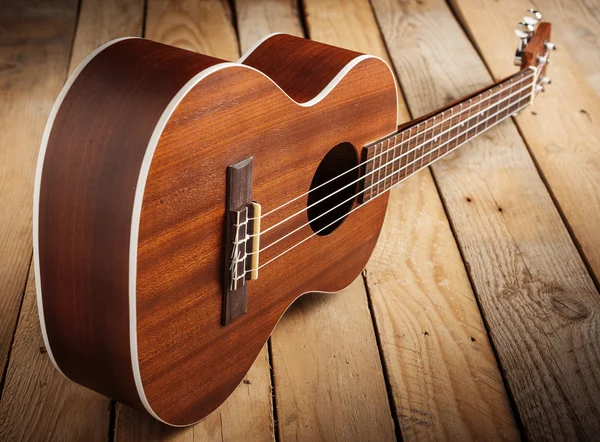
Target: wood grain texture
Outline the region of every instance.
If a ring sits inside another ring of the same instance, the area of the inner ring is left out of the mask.
[[[41,334],[36,302],[34,271],[30,269],[27,287],[12,348],[11,357],[7,372],[5,386],[0,403],[0,441],[41,441],[66,440],[106,441],[108,437],[111,406],[110,400],[72,382],[60,374],[52,364],[46,352]]]
[[[33,269],[30,269],[25,298],[14,341],[5,386],[0,404],[0,440],[107,440],[109,431],[110,400],[69,381],[58,372],[51,363],[45,350],[39,324],[35,295],[35,283],[33,279]],[[60,83],[52,95],[37,87],[29,90],[30,96],[47,101],[45,119],[55,97],[60,89],[67,69],[72,72],[88,53],[107,40],[141,32],[142,2],[137,0],[123,1],[86,1],[81,5],[70,64],[66,61],[60,77]],[[37,152],[41,130],[36,140],[30,142]],[[49,70],[55,69],[54,64],[46,65]],[[24,139],[17,146],[28,144]],[[31,251],[29,242],[24,249]],[[71,47],[71,37],[66,46]],[[28,53],[34,51],[29,47]]]
[[[239,42],[242,54],[249,50],[255,43],[265,36],[275,32],[279,32],[300,37],[305,37],[303,31],[297,3],[295,1],[283,0],[268,0],[264,1],[256,0],[236,0],[235,3],[237,23],[236,21],[239,34]]]
[[[197,73],[220,61],[216,59],[142,39],[126,39],[113,44],[97,54],[80,73],[69,89],[58,111],[50,133],[44,159],[39,198],[39,271],[46,331],[53,355],[62,372],[71,379],[109,397],[134,405],[142,406],[134,381],[129,340],[129,247],[134,199],[141,164],[154,129],[165,108],[178,91]]]
[[[598,411],[600,396],[598,378],[600,301],[592,281],[513,124],[507,122],[433,167],[436,179],[485,316],[487,324],[527,437],[534,440],[593,439],[599,428]],[[436,0],[401,4],[384,0],[375,0],[374,6],[395,64],[403,67],[402,83],[409,103],[416,113],[423,113],[492,80],[446,4]],[[498,44],[486,52],[496,52],[504,34],[488,27],[487,31]],[[541,115],[554,106],[541,99],[532,110]],[[496,26],[503,7],[485,21],[488,26]],[[472,11],[487,10],[479,4],[472,3]],[[436,58],[437,63],[426,63],[426,58]],[[512,50],[505,51],[508,59],[512,58]]]
[[[362,278],[358,277],[346,290],[336,294],[315,294],[304,295],[288,310],[271,338],[272,346],[274,378],[280,439],[284,441],[296,440],[327,441],[391,441],[396,440],[382,369]]]
[[[504,439],[516,441],[519,437],[499,371],[468,278],[429,169],[412,177],[391,193],[386,220],[376,249],[366,269],[366,283],[368,287],[381,348],[394,403],[394,411],[405,440],[475,439],[492,440]],[[314,0],[305,3],[311,38],[388,58],[368,1],[343,2],[331,0],[323,2]],[[399,104],[399,121],[411,120],[402,98]],[[396,68],[401,79],[405,72],[401,64]]]
[[[278,423],[279,440],[393,440],[394,433],[376,341],[366,299],[365,287],[359,277],[350,287],[337,294],[312,294],[301,297],[288,310],[275,329],[271,338],[273,371]],[[258,39],[273,32],[281,32],[301,36],[299,17],[292,3],[284,1],[268,2],[268,20],[253,20],[265,7],[261,1],[236,1],[241,49],[245,51]],[[279,73],[271,70],[269,74],[277,81]]]
[[[261,277],[249,284],[247,313],[227,327],[221,327],[222,287],[222,244],[226,167],[252,155],[254,159],[254,197],[267,211],[289,201],[301,189],[309,189],[313,173],[327,151],[344,140],[357,147],[395,129],[395,95],[393,77],[382,61],[372,58],[357,64],[323,100],[311,107],[298,106],[264,75],[243,66],[231,66],[213,73],[187,94],[165,127],[150,168],[142,206],[138,249],[137,294],[138,343],[141,373],[148,399],[155,411],[174,424],[198,419],[218,406],[240,382],[282,314],[297,296],[310,291],[337,291],[347,286],[361,272],[375,244],[385,211],[386,199],[380,198],[361,209],[360,216],[349,216],[333,235],[313,236],[305,212],[260,237],[263,243],[274,245],[261,251],[261,261],[269,264],[261,268]],[[266,228],[306,206],[306,201],[296,200],[262,223]],[[274,244],[278,231],[295,232]],[[170,354],[168,361],[160,356]]]
[[[553,27],[554,40],[559,42],[560,50],[568,51],[570,57],[581,71],[598,96],[600,96],[600,3],[595,0],[537,0],[532,3],[544,14],[544,20],[551,22]],[[517,13],[517,5],[513,9],[512,1],[510,10],[514,9]]]
[[[274,439],[273,419],[270,371],[267,346],[265,345],[249,372],[234,392],[215,412],[192,428],[174,429],[157,422],[147,413],[119,404],[115,426],[115,436],[118,440],[133,441],[159,440],[163,439],[217,441],[243,440],[270,441]],[[217,2],[200,3],[192,1],[166,2],[162,1],[149,1],[145,33],[148,38],[225,59],[234,60],[238,57],[237,41],[232,23],[229,19],[230,12],[225,3]],[[218,28],[212,29],[216,22]]]
[[[202,440],[237,440],[246,435],[254,440],[269,440],[273,438],[270,376],[267,350],[265,346],[245,379],[231,396],[219,409],[192,429],[182,430],[173,430],[157,423],[145,413],[121,406],[117,417],[116,432],[117,437],[127,440],[138,440],[157,439],[165,436],[166,432],[177,433],[179,438],[185,439],[203,436]],[[154,1],[149,3],[146,32],[148,38],[232,60],[237,58],[237,44],[233,27],[228,19],[230,12],[221,4],[213,2],[208,4],[205,9],[198,8],[198,2],[158,2]],[[206,38],[197,38],[204,34],[204,29],[215,23],[220,25],[216,32],[206,33]]]
[[[244,440],[262,442],[274,442],[274,432],[271,402],[271,393],[270,370],[267,349],[266,345],[236,390],[218,409],[193,427],[185,428],[177,428],[169,427],[157,421],[144,411],[134,409],[122,404],[117,404],[117,409],[115,429],[115,439],[121,441],[150,441],[167,440],[175,442],[199,441],[206,442],[215,441],[224,442]]]
[[[3,378],[24,292],[32,254],[31,245],[32,237],[31,228],[33,184],[37,154],[46,119],[64,81],[68,66],[72,40],[77,14],[77,2],[72,0],[56,1],[35,1],[28,4],[16,0],[1,2],[0,10],[0,109],[0,199],[0,242],[2,249],[0,256],[0,343],[0,386]]]
[[[82,0],[77,21],[77,30],[73,43],[71,61],[69,68],[69,74],[94,50],[101,45],[111,40],[119,38],[141,36],[144,11],[144,0],[107,0],[103,1],[97,0]]]
[[[231,11],[227,2],[223,1],[202,0],[198,1],[184,0],[149,0],[146,19],[145,37],[163,43],[230,61],[236,61],[239,56],[238,44],[235,32],[232,26]]]
[[[521,114],[516,120],[518,126],[541,173],[592,273],[598,288],[600,275],[600,235],[597,227],[600,220],[600,112],[600,103],[568,49],[552,52],[547,73],[554,82],[546,88],[547,92],[539,95],[533,108]],[[475,6],[475,1],[455,1],[455,8],[464,19],[466,29],[473,35],[477,46],[481,48],[485,60],[495,78],[500,78],[511,70],[511,60],[500,58],[499,54],[514,51],[514,36],[511,28],[515,15],[535,5],[526,0],[512,0],[503,7],[489,3],[485,7]],[[560,41],[569,34],[560,26],[552,32],[553,41]],[[482,21],[489,20],[494,17],[488,26],[482,26]]]

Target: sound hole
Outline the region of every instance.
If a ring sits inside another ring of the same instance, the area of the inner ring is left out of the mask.
[[[352,207],[359,183],[350,184],[357,180],[360,168],[356,168],[358,161],[356,150],[352,144],[346,142],[338,145],[331,149],[319,164],[312,181],[308,201],[308,208],[307,213],[311,229],[318,235],[323,236],[330,234],[342,224]],[[341,176],[344,172],[354,168],[355,169]],[[331,180],[339,175],[338,179]]]

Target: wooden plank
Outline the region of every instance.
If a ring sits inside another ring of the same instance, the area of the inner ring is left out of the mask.
[[[225,403],[214,412],[195,426],[183,429],[168,427],[156,421],[145,412],[133,409],[121,404],[117,404],[115,436],[118,440],[133,441],[160,440],[166,438],[179,441],[193,440],[212,441],[246,440],[259,441],[274,441],[274,433],[271,384],[268,350],[266,344],[251,369],[243,381]],[[236,60],[239,55],[238,44],[228,3],[219,1],[167,0],[150,0],[147,5],[145,37],[151,39],[227,60]]]
[[[538,96],[536,106],[520,115],[516,120],[519,128],[541,173],[592,273],[597,287],[600,287],[600,235],[597,227],[600,220],[600,145],[600,102],[572,57],[567,47],[552,53],[548,73],[554,82],[547,87],[547,92]],[[501,7],[494,4],[479,5],[479,1],[454,1],[455,7],[482,53],[494,77],[499,78],[514,70],[510,57],[500,58],[498,54],[513,53],[516,45],[513,31],[515,22],[523,11],[535,5],[526,0],[512,0]],[[553,35],[553,41],[561,41],[568,33],[559,25]],[[589,55],[593,60],[593,52]]]
[[[31,226],[33,185],[37,154],[46,119],[64,81],[68,66],[72,40],[77,14],[77,2],[73,0],[55,1],[37,1],[25,6],[22,1],[4,1],[0,5],[0,98],[0,198],[0,242],[2,249],[0,256],[0,337],[0,389],[22,300],[32,255],[32,231]]]
[[[145,37],[157,41],[231,61],[237,60],[239,56],[238,42],[232,23],[231,11],[227,2],[211,0],[198,1],[184,0],[149,0],[147,7]]]
[[[109,400],[68,380],[55,369],[46,353],[40,330],[36,301],[34,276],[31,268],[27,284],[27,288],[12,349],[12,354],[7,373],[6,383],[0,404],[0,440],[71,440],[104,441],[108,440],[111,404]]]
[[[498,126],[433,167],[435,177],[478,296],[486,321],[527,437],[534,440],[594,439],[600,428],[600,386],[598,381],[600,297],[513,123],[508,122]],[[373,4],[394,63],[403,73],[401,80],[410,108],[417,114],[423,114],[493,81],[445,2],[441,0],[400,3],[383,0],[375,0]],[[494,43],[483,51],[484,55],[503,51],[511,61],[514,48],[504,48],[505,32],[499,32],[496,21],[502,16],[501,9],[508,8],[504,2],[494,15],[469,19],[468,23],[484,24]],[[533,110],[541,117],[554,103],[542,100]],[[488,11],[488,3],[474,2],[468,5],[474,11]]]
[[[155,420],[143,411],[136,410],[121,404],[117,404],[115,436],[117,440],[130,441],[169,440],[174,442],[195,441],[236,441],[240,440],[259,441],[274,441],[273,418],[271,411],[271,384],[269,374],[269,364],[267,347],[265,347],[240,385],[228,399],[218,409],[196,425],[184,429],[169,427]]]
[[[596,0],[545,0],[533,2],[538,10],[542,12],[545,20],[551,22],[553,26],[554,41],[559,41],[560,49],[568,51],[571,58],[575,61],[598,96],[600,96],[600,3]],[[507,11],[514,10],[511,6]]]
[[[36,303],[35,284],[31,267],[23,304],[13,345],[0,407],[0,440],[50,439],[63,440],[106,440],[109,436],[109,424],[112,405],[109,400],[66,379],[52,365],[45,351],[40,329]],[[50,70],[57,69],[55,74],[57,86],[52,94],[32,84],[26,98],[40,100],[46,112],[40,122],[42,126],[64,80],[67,69],[71,72],[96,47],[111,39],[140,33],[143,1],[139,0],[119,1],[87,0],[81,5],[70,64],[67,67],[72,36],[64,36],[68,41],[68,48],[62,68],[58,70],[58,61],[35,61],[38,55],[30,57],[34,66],[29,68],[38,83],[40,79],[38,68],[47,62]],[[22,129],[21,137],[25,133],[38,136],[30,144],[37,154],[41,132],[32,134]],[[53,47],[51,42],[37,42],[40,52]],[[31,254],[31,240],[22,248]],[[77,4],[73,4],[73,26],[75,21]],[[30,24],[29,32],[36,27]],[[29,208],[32,203],[27,199]],[[48,38],[47,29],[44,38]],[[23,152],[27,149],[16,149]]]
[[[430,172],[425,170],[392,191],[386,221],[376,250],[367,267],[366,278],[395,407],[395,412],[405,440],[424,439],[518,439],[519,435],[502,381],[477,304]],[[369,4],[365,1],[354,0],[349,8],[347,2],[329,0],[324,2],[307,1],[308,24],[312,38],[379,56],[389,61]],[[398,115],[403,122],[410,119],[401,95]]]
[[[242,53],[249,49],[255,43],[269,33],[280,32],[292,35],[304,37],[303,31],[300,20],[298,8],[295,1],[279,0],[270,0],[266,1],[254,0],[236,0],[235,3],[240,45]]]
[[[363,282],[359,277],[352,285],[339,294],[312,294],[303,296],[290,307],[276,328],[271,338],[274,387],[277,409],[279,440],[393,440],[395,436],[382,369]],[[294,6],[285,1],[272,1],[265,5],[258,1],[237,1],[238,27],[242,51],[246,50],[263,36],[276,31],[302,36],[300,21]],[[268,19],[254,19],[264,13],[265,8],[269,10]]]

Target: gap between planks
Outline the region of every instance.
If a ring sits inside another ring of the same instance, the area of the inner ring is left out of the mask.
[[[367,267],[369,285],[384,356],[389,362],[392,388],[403,438],[518,438],[500,375],[466,275],[429,171],[425,171],[392,191],[385,224],[377,248]],[[370,4],[365,1],[308,1],[304,2],[310,36],[317,40],[386,58],[386,53]],[[478,391],[476,378],[481,375],[493,380],[484,391]],[[404,102],[399,99],[399,115],[404,121],[409,119]],[[478,413],[463,414],[458,410],[476,404]],[[443,287],[437,286],[440,280],[453,282]],[[470,339],[478,328],[476,346]],[[454,386],[462,383],[459,394],[454,394]],[[448,333],[427,333],[435,328]],[[414,269],[423,269],[427,274],[417,274]],[[460,342],[469,342],[468,347]]]
[[[521,139],[511,123],[494,129],[489,135],[433,167],[434,172],[487,321],[528,437],[534,439],[569,437],[597,432],[597,417],[585,410],[595,408],[600,397],[593,373],[597,370],[598,293]],[[384,21],[384,34],[396,62],[408,67],[402,81],[410,87],[409,102],[420,114],[441,105],[438,89],[454,95],[458,78],[474,87],[491,81],[445,3],[438,1],[393,6],[383,0],[374,0],[378,17]],[[486,8],[497,10],[488,17],[477,16],[484,9],[480,3],[457,0],[463,6],[463,13],[470,12],[469,23],[479,30],[476,40],[485,42],[483,53],[494,60],[505,53],[510,62],[513,49],[498,51],[498,45],[506,49],[508,39],[502,38],[513,26],[498,18],[511,9],[507,5],[485,4]],[[427,66],[422,57],[434,51],[443,63]],[[418,90],[430,95],[429,102],[413,92]],[[485,140],[505,141],[492,147]],[[431,17],[435,17],[437,27],[430,26]],[[501,76],[511,72],[505,64]],[[431,76],[437,80],[434,88]],[[452,40],[452,49],[446,45]],[[485,176],[479,172],[484,167]]]

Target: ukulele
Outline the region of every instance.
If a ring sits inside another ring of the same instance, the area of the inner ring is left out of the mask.
[[[529,105],[550,80],[544,75],[551,50],[549,23],[538,23],[542,16],[532,9],[515,31],[520,40],[515,62],[521,67],[516,74],[419,119],[397,127],[397,82],[388,64],[375,57],[283,34],[269,35],[234,63],[139,38],[112,40],[89,55],[67,81],[52,110],[41,142],[34,192],[33,241],[37,299],[43,339],[52,364],[69,379],[109,397],[148,411],[155,418],[174,427],[194,424],[217,408],[242,380],[285,311],[301,295],[308,292],[337,292],[350,284],[363,270],[376,244],[381,229],[391,188]]]

